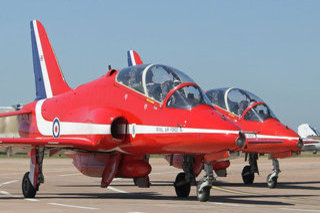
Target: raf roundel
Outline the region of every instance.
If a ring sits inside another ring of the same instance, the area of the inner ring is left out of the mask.
[[[58,118],[55,118],[53,122],[52,128],[53,136],[54,137],[56,138],[60,136],[60,123]]]

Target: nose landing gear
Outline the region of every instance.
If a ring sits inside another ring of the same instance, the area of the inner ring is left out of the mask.
[[[210,192],[212,187],[213,182],[215,179],[213,175],[213,168],[212,163],[205,163],[204,165],[204,169],[206,173],[204,177],[197,183],[197,198],[200,202],[204,202],[208,201],[210,196]]]
[[[273,173],[272,173],[267,176],[267,186],[270,188],[276,188],[277,185],[278,175],[281,171],[280,172],[279,161],[276,159],[272,158],[273,169]]]

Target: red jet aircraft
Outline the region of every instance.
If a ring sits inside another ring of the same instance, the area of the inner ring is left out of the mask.
[[[128,67],[119,71],[111,69],[99,79],[82,85],[73,89],[68,86],[64,79],[43,25],[34,19],[31,23],[31,32],[34,70],[36,87],[36,97],[35,101],[25,105],[18,111],[1,114],[0,117],[4,117],[18,115],[20,138],[0,138],[0,145],[26,146],[31,148],[31,156],[30,171],[24,175],[22,183],[23,196],[29,198],[34,197],[44,179],[42,171],[43,156],[46,150],[51,155],[61,151],[68,151],[68,155],[73,158],[75,166],[85,175],[97,177],[101,177],[101,187],[107,187],[114,177],[135,178],[137,185],[148,186],[148,175],[151,171],[151,167],[146,158],[146,154],[166,154],[177,153],[184,154],[186,161],[185,165],[192,167],[197,155],[205,156],[204,169],[206,173],[205,177],[198,182],[197,193],[200,202],[208,199],[213,180],[212,165],[211,160],[221,159],[221,154],[228,150],[232,151],[246,145],[246,139],[238,126],[224,117],[217,111],[194,81],[177,69],[163,65],[151,64]],[[195,177],[188,173],[184,175],[178,175],[175,186],[178,196],[190,194],[190,182],[195,182]]]
[[[206,92],[207,96],[214,105],[218,111],[238,124],[242,129],[244,131],[248,141],[246,146],[242,149],[246,154],[246,161],[249,154],[249,165],[244,167],[242,173],[242,179],[245,184],[252,184],[254,180],[254,173],[259,173],[257,162],[258,158],[258,154],[269,154],[272,160],[273,168],[273,173],[269,174],[267,178],[267,184],[269,188],[275,188],[277,184],[278,175],[280,171],[278,158],[288,157],[299,154],[303,145],[303,141],[300,139],[298,134],[279,121],[264,101],[255,95],[242,89],[236,88],[224,88],[220,89],[213,89]],[[224,164],[228,166],[229,162]]]
[[[222,89],[214,89],[206,92],[207,96],[219,112],[239,125],[244,132],[247,138],[247,145],[241,149],[246,155],[246,161],[249,154],[249,165],[244,167],[242,174],[244,184],[252,184],[254,180],[254,174],[259,172],[257,162],[258,158],[258,154],[270,154],[273,164],[274,169],[272,174],[268,175],[267,180],[267,184],[270,189],[276,187],[278,176],[280,170],[277,158],[289,157],[300,152],[303,142],[295,132],[280,122],[266,104],[258,97],[251,93],[241,89],[233,88],[226,88]],[[213,168],[218,176],[223,177],[227,175],[226,170],[230,164],[229,159],[240,156],[241,152],[225,152],[224,157],[213,162]],[[185,161],[183,155],[179,154],[175,154],[165,156],[168,162],[175,167],[185,170],[183,163]],[[128,52],[128,62],[129,66],[143,63],[140,57],[136,52],[132,50]],[[194,175],[196,176],[200,173],[202,165],[201,160],[202,156],[196,156],[201,159],[196,161],[199,165],[194,166]],[[229,160],[220,160],[223,158]]]

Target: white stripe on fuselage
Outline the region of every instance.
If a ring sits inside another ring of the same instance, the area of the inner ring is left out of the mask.
[[[37,24],[36,20],[33,20],[33,25],[35,36],[36,41],[37,45],[37,49],[40,63],[43,80],[46,94],[47,98],[51,98],[52,96],[52,91],[50,82],[47,69],[45,60],[43,52],[40,38],[37,26]]]
[[[261,139],[277,139],[282,140],[280,139],[291,140],[299,140],[299,137],[294,137],[280,136],[268,135],[252,134],[246,134],[244,135],[248,138]]]
[[[129,132],[133,137],[137,134],[160,134],[197,133],[220,134],[239,134],[239,131],[228,130],[214,129],[189,128],[177,127],[163,126],[145,125],[129,124]],[[60,121],[60,136],[67,135],[111,135],[111,124],[96,124],[88,123],[70,122],[66,122]],[[45,136],[52,136],[53,134],[52,129],[53,121],[48,121],[43,118],[42,113],[42,106],[45,100],[41,100],[37,102],[35,110],[36,112],[36,120],[38,127],[40,133]]]
[[[82,123],[74,122],[60,122],[60,136],[67,135],[99,135],[97,134],[106,135],[111,134],[111,128],[110,130],[111,125],[101,124]],[[36,119],[39,131],[42,135],[47,136],[52,136],[53,134],[52,130],[53,122],[54,121],[48,121],[43,118],[42,113],[42,106],[45,100],[41,100],[37,102],[35,112],[36,110]]]

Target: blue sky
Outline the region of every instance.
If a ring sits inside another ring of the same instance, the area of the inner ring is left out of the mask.
[[[204,90],[214,88],[231,86],[243,88],[252,92],[264,99],[282,122],[287,124],[295,130],[300,123],[307,122],[320,129],[320,100],[319,96],[320,86],[320,1],[275,0],[263,1],[204,1],[173,0],[151,1],[144,0],[128,1],[102,1],[96,0],[88,1],[74,0],[34,1],[5,1],[1,3],[0,14],[0,70],[1,74],[0,89],[0,105],[8,105],[31,102],[35,96],[29,21],[36,18],[44,24],[67,82],[73,87],[95,79],[106,73],[108,63],[115,68],[121,68],[127,65],[126,53],[127,49],[136,49],[145,63],[160,63],[170,65],[183,71],[193,78]]]

